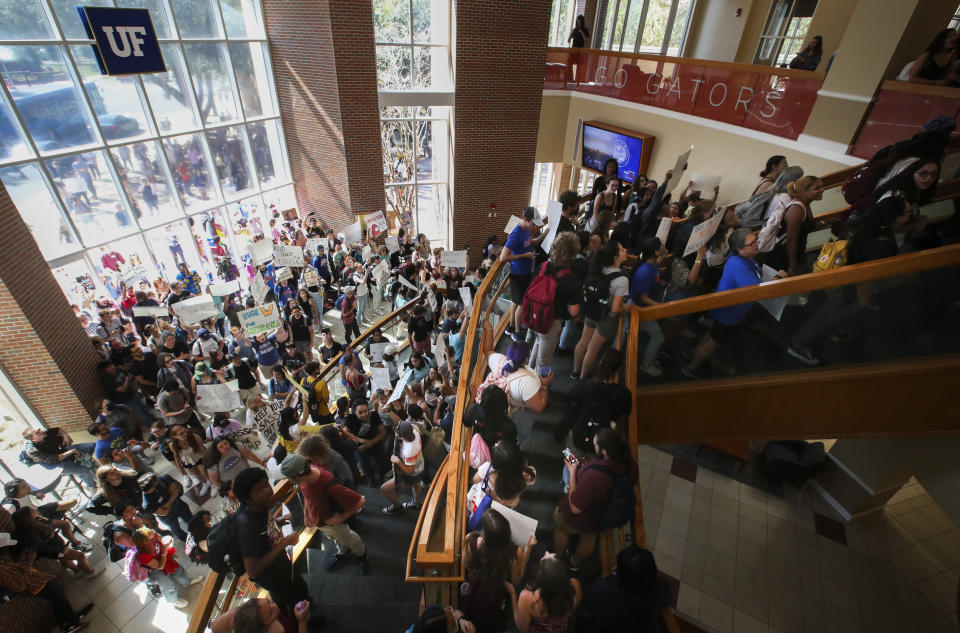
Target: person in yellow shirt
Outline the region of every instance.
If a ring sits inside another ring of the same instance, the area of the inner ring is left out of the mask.
[[[326,382],[320,378],[320,363],[316,361],[308,361],[304,367],[305,376],[299,383],[305,390],[302,422],[306,420],[308,414],[313,422],[321,426],[334,422],[328,406],[329,392]]]

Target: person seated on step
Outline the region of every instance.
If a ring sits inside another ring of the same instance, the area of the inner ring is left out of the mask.
[[[480,465],[473,477],[474,484],[467,493],[468,507],[477,505],[485,492],[490,498],[507,507],[514,508],[518,505],[522,491],[536,482],[536,469],[528,464],[518,445],[514,442],[501,440],[494,445],[491,454],[491,460]]]
[[[138,485],[142,493],[141,507],[143,511],[152,514],[179,539],[185,542],[187,537],[187,533],[180,523],[188,526],[194,515],[182,498],[183,490],[182,484],[168,474],[156,475],[151,472],[138,478]]]
[[[96,473],[96,479],[99,488],[85,508],[86,511],[103,516],[115,515],[119,509],[130,503],[140,508],[142,499],[138,484],[139,473],[124,468],[111,465],[100,466]]]
[[[494,351],[494,338],[489,321],[484,320],[483,353],[490,372],[478,391],[486,389],[489,385],[494,384],[501,388],[508,395],[511,414],[522,408],[527,408],[536,413],[542,412],[548,404],[548,394],[554,375],[552,371],[544,377],[526,365],[530,355],[530,348],[525,342],[515,342],[510,345],[506,355]]]
[[[612,574],[598,579],[584,589],[582,599],[573,622],[573,632],[578,633],[619,633],[628,630],[638,633],[653,633],[660,631],[659,620],[660,612],[670,605],[671,597],[669,585],[659,574],[652,552],[633,544],[618,552],[616,568]]]
[[[87,432],[96,438],[93,456],[100,465],[116,464],[124,466],[128,465],[133,469],[143,473],[149,470],[145,464],[152,464],[154,459],[142,453],[148,444],[128,436],[122,424],[111,428],[99,418],[88,426]]]
[[[326,571],[332,571],[342,563],[348,554],[357,558],[362,576],[368,575],[370,570],[364,543],[360,537],[346,522],[364,506],[366,499],[340,482],[324,467],[329,451],[326,455],[314,453],[313,462],[298,454],[288,455],[283,461],[280,468],[283,475],[298,486],[303,497],[306,513],[306,525],[315,526],[336,545],[337,551],[326,563]]]
[[[15,527],[13,535],[17,542],[17,551],[32,550],[36,552],[38,556],[58,561],[64,567],[73,571],[80,579],[94,579],[104,572],[104,567],[95,569],[91,566],[84,553],[69,546],[57,533],[53,526],[32,507],[23,507],[15,512],[12,516]]]
[[[310,604],[307,600],[297,604],[294,611],[294,618],[290,618],[278,605],[269,598],[252,598],[239,606],[229,610],[210,622],[209,626],[211,633],[307,633],[310,614]]]
[[[451,606],[443,607],[435,604],[425,608],[417,621],[404,632],[407,633],[477,633],[478,629],[472,622],[468,620],[463,612]]]

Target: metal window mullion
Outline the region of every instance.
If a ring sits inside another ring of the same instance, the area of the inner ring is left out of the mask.
[[[260,49],[263,61],[266,71],[268,86],[270,93],[270,99],[274,116],[279,116],[280,110],[277,95],[277,91],[275,83],[275,77],[272,65],[272,59],[269,52],[269,47],[267,42],[261,42]]]
[[[697,0],[690,0],[690,7],[686,15],[684,27],[681,37],[681,41],[678,47],[678,55],[676,56],[682,57],[684,54],[686,41],[689,33],[691,18],[696,10]]]
[[[209,176],[213,179],[216,187],[214,193],[219,193],[219,200],[222,205],[227,199],[222,188],[220,176],[216,168],[216,164],[208,139],[206,130],[199,133],[201,148],[201,152],[206,163]],[[194,214],[207,210],[212,207],[205,207],[204,209],[188,212],[188,216]]]
[[[626,7],[624,13],[624,21],[620,33],[620,42],[618,50],[622,51],[628,22],[629,18],[629,14],[631,6],[633,0],[627,0]],[[616,28],[616,24],[614,24],[614,28]]]
[[[218,32],[225,41],[227,38],[227,34],[225,24],[222,13],[222,8],[220,0],[193,0],[194,2],[201,1],[206,1],[210,7],[211,3],[215,8],[214,13],[214,18],[217,23],[216,27]],[[216,20],[217,16],[219,16],[219,20]]]
[[[675,20],[676,13],[679,0],[671,0],[671,3],[665,28],[664,37],[661,46],[661,55],[666,55],[669,47],[673,25]]]
[[[620,0],[615,0],[614,7],[612,14],[611,26],[609,34],[607,36],[607,40],[606,49],[608,50],[612,49],[612,43],[614,31],[616,30],[617,12],[618,14],[619,8]],[[608,5],[609,8],[609,2]]]
[[[642,43],[642,39],[650,0],[644,0],[643,6],[639,20],[638,27],[634,49],[634,53],[639,52]]]
[[[247,166],[248,176],[251,182],[256,184],[256,188],[259,193],[263,188],[253,158],[252,149],[246,125],[239,125],[243,150],[247,159]],[[226,197],[223,198],[226,202]]]
[[[78,244],[81,252],[85,246],[84,240],[75,223],[71,214],[62,198],[61,193],[57,187],[52,176],[49,171],[45,160],[41,159],[37,161],[41,179],[44,183],[61,213],[61,217],[67,224],[73,232]]]
[[[187,57],[185,46],[181,43],[179,46],[179,56],[182,60],[181,75],[184,78],[188,88],[188,95],[195,114],[195,119],[201,132],[206,129],[206,124],[199,108],[199,101],[196,94],[197,90],[192,78],[192,75]]]
[[[225,42],[221,44],[221,56],[224,60],[225,65],[231,88],[234,98],[240,122],[246,122],[246,116],[243,103],[239,93],[239,90],[229,49],[229,44]]]

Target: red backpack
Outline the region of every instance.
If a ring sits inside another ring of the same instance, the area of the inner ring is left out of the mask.
[[[554,308],[558,285],[558,280],[571,272],[569,268],[560,269],[555,277],[547,273],[549,262],[545,262],[542,266],[539,274],[532,282],[526,291],[521,308],[521,320],[528,327],[539,333],[544,334],[548,332],[554,323]]]

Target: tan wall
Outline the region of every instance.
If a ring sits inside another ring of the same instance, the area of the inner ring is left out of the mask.
[[[812,154],[786,150],[781,143],[763,141],[711,127],[714,123],[704,118],[705,126],[634,109],[628,106],[603,103],[576,96],[544,96],[542,104],[536,162],[571,162],[579,116],[586,120],[596,120],[656,136],[648,174],[662,183],[665,172],[673,167],[677,156],[691,145],[695,146],[689,166],[690,172],[719,174],[723,177],[719,203],[731,203],[748,198],[759,179],[758,175],[770,155],[785,154],[791,164],[800,164],[808,174],[820,175],[841,169],[846,165]]]
[[[690,26],[683,54],[686,57],[731,62],[736,60],[738,47],[747,24],[753,0],[701,0],[697,2]],[[735,12],[738,7],[744,11],[740,17],[735,17]]]
[[[753,63],[759,41],[772,5],[772,0],[755,0],[748,11],[745,10],[747,20],[737,52],[736,63]]]
[[[823,39],[823,55],[821,63],[817,70],[824,71],[832,53],[838,49],[844,33],[854,10],[857,5],[857,0],[820,0],[811,21],[804,47],[814,35],[821,35]]]

